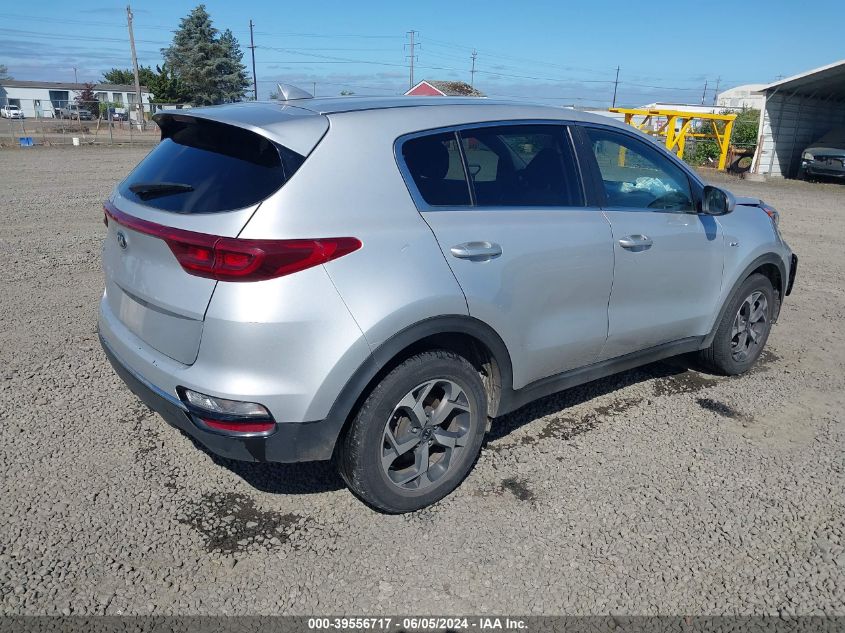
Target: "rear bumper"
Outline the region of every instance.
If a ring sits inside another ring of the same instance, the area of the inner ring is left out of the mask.
[[[100,341],[107,357],[118,375],[135,395],[170,424],[183,432],[216,455],[233,460],[256,462],[294,462],[326,460],[331,458],[336,437],[336,431],[332,432],[331,425],[322,422],[282,423],[276,425],[276,429],[271,435],[258,437],[237,437],[209,432],[198,427],[192,420],[183,404],[166,392],[162,391],[128,368],[100,336]]]

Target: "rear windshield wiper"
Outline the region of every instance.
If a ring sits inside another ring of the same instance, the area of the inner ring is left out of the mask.
[[[161,182],[155,183],[138,183],[130,185],[128,188],[140,198],[144,200],[181,193],[190,192],[194,190],[193,186],[183,183]]]

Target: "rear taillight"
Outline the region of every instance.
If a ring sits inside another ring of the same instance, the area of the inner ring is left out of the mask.
[[[357,238],[347,237],[282,240],[258,240],[222,237],[169,227],[127,215],[108,202],[104,205],[106,217],[135,231],[164,240],[185,271],[194,275],[224,281],[260,281],[283,276],[331,261],[361,248],[362,244]]]
[[[233,434],[271,434],[275,429],[276,423],[269,411],[262,405],[258,403],[226,399],[208,395],[183,387],[178,387],[177,391],[182,401],[186,406],[193,421],[202,428]]]

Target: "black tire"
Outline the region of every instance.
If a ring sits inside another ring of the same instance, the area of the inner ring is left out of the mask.
[[[732,297],[722,317],[711,345],[699,353],[700,360],[707,370],[724,375],[735,375],[744,373],[756,362],[763,350],[770,334],[776,299],[774,290],[770,280],[762,274],[753,274],[746,279]],[[764,320],[749,324],[750,318],[745,320],[744,339],[742,331],[735,333],[735,325],[742,329],[743,317],[739,313],[741,308],[752,315],[756,313],[755,306],[759,308]],[[765,306],[759,301],[759,297],[765,298]],[[758,296],[758,301],[748,302]]]
[[[338,447],[337,464],[339,472],[351,491],[370,506],[387,513],[411,512],[435,503],[449,494],[463,481],[474,465],[479,454],[487,422],[487,397],[479,373],[464,357],[446,350],[432,350],[410,357],[389,372],[370,393],[356,414]],[[401,482],[415,472],[425,472],[415,479]],[[452,448],[440,443],[445,438]],[[414,448],[401,450],[415,442]],[[416,414],[424,410],[425,418]],[[415,403],[411,408],[402,404]]]

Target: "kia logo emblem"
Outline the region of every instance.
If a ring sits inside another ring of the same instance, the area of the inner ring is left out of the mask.
[[[121,231],[117,231],[117,241],[121,249],[126,249],[127,245],[127,242],[125,234]]]

